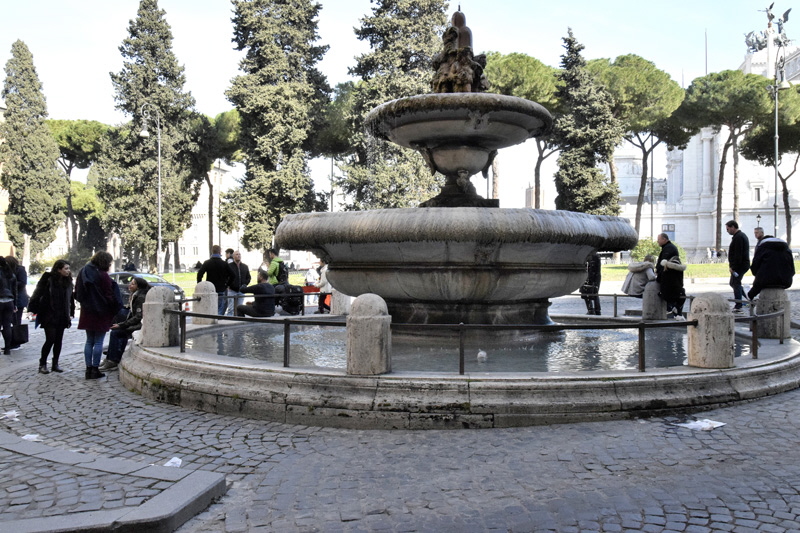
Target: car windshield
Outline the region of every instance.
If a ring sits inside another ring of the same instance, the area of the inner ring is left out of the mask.
[[[120,282],[125,284],[129,283],[132,277],[139,277],[150,283],[168,283],[165,279],[159,276],[153,274],[145,273],[135,273],[131,274],[126,273],[118,275]]]

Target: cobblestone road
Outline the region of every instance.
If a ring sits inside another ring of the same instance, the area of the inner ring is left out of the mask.
[[[100,381],[83,380],[82,333],[71,331],[67,337],[68,355],[63,356],[65,374],[35,374],[40,337],[0,363],[0,395],[12,395],[0,401],[0,412],[18,410],[19,421],[0,420],[0,428],[17,435],[37,434],[48,446],[157,464],[179,456],[185,469],[204,469],[227,474],[231,487],[226,496],[179,529],[181,533],[259,531],[459,531],[737,531],[800,531],[800,390],[698,415],[727,424],[711,431],[696,431],[676,426],[678,417],[509,429],[454,431],[362,431],[294,426],[202,413],[146,401],[122,388],[115,373]],[[35,491],[1,484],[0,508],[24,514],[26,497],[67,514],[80,505],[81,493],[103,489],[114,493],[108,501],[123,502],[149,487],[127,486],[124,479],[70,481],[71,498],[60,493],[57,472],[48,478],[34,467],[0,457],[4,475],[10,467],[29,471]]]

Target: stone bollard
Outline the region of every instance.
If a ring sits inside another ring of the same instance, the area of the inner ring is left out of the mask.
[[[642,320],[666,320],[666,304],[659,295],[660,289],[660,283],[653,281],[646,284],[642,300]]]
[[[197,283],[193,297],[201,297],[200,301],[193,302],[193,312],[205,314],[209,314],[218,315],[218,295],[212,282],[205,281]],[[212,325],[217,323],[217,319],[193,317],[191,322],[196,325]]]
[[[180,310],[180,304],[176,302],[173,291],[169,288],[160,286],[150,288],[147,294],[143,309],[140,345],[144,347],[156,347],[177,346],[180,340],[179,323],[179,315],[163,313],[165,309]]]
[[[791,304],[784,289],[778,288],[768,288],[762,290],[758,296],[756,308],[756,314],[766,314],[775,312],[781,310],[785,310],[783,317],[759,320],[757,321],[758,335],[761,338],[772,339],[779,339],[781,334],[781,320],[783,323],[783,334],[784,338],[790,338],[791,318]]]
[[[703,368],[734,368],[734,317],[730,311],[726,298],[719,294],[713,293],[703,293],[694,298],[688,316],[688,321],[697,320],[699,324],[695,327],[690,326],[688,333],[688,365]]]
[[[332,289],[331,294],[331,305],[330,314],[335,315],[350,315],[353,298],[350,296],[340,292],[335,289]]]
[[[368,293],[356,298],[352,304],[351,312],[347,318],[347,375],[375,375],[391,372],[391,336],[390,325],[391,321],[385,301],[379,295]]]

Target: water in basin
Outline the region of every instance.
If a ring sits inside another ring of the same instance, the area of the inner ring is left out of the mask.
[[[485,345],[473,342],[467,344],[465,350],[465,372],[562,372],[628,370],[638,367],[638,334],[636,330],[573,330],[560,332],[543,332],[527,336],[525,342],[501,344],[496,339]],[[232,326],[187,338],[187,348],[196,351],[237,358],[280,364],[283,360],[283,326],[276,324],[249,324],[245,326]],[[292,326],[290,367],[346,369],[346,332],[344,327]],[[394,335],[392,341],[392,371],[458,372],[459,347],[457,334],[448,340],[438,340],[434,343],[405,335]],[[651,329],[646,332],[646,368],[658,368],[685,365],[687,356],[686,328]],[[736,342],[735,357],[749,354],[749,346]],[[479,351],[486,352],[486,359],[476,357]]]

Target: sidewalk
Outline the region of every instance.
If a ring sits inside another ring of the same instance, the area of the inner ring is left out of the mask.
[[[37,374],[37,361],[44,334],[32,329],[30,343],[0,360],[0,397],[0,414],[17,411],[17,418],[0,418],[0,531],[169,531],[179,526],[182,533],[266,531],[443,531],[800,531],[800,431],[800,390],[689,416],[488,430],[450,431],[365,431],[297,426],[204,413],[144,400],[121,387],[116,371],[97,381],[83,380],[83,332],[72,329],[65,334],[64,374]],[[557,299],[550,310],[555,313],[586,310],[579,295]],[[710,431],[695,431],[674,424],[697,418],[726,424]],[[697,283],[727,295],[728,285]],[[174,456],[182,460],[180,468],[161,467]],[[25,435],[38,435],[39,443],[21,439]],[[614,286],[603,284],[602,292],[614,292]],[[798,300],[797,291],[789,291],[793,302]]]

